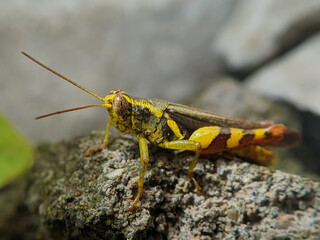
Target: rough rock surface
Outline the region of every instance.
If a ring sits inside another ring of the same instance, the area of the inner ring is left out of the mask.
[[[132,196],[136,194],[139,170],[141,166],[139,161],[138,144],[134,137],[116,137],[111,143],[110,147],[86,159],[81,156],[88,147],[99,143],[103,137],[103,133],[96,133],[88,137],[63,142],[38,148],[35,164],[27,178],[28,184],[23,197],[23,204],[32,212],[40,214],[41,226],[34,230],[34,236],[42,237],[48,234],[54,239],[74,238],[79,239],[201,239],[235,239],[271,239],[275,236],[280,239],[318,239],[320,235],[320,187],[319,183],[279,171],[274,171],[234,159],[228,160],[220,156],[217,160],[201,159],[195,170],[195,177],[203,189],[200,197],[193,192],[194,187],[187,175],[188,160],[192,157],[191,153],[168,151],[150,146],[150,161],[145,179],[144,193],[137,210],[133,213],[128,211]]]
[[[238,6],[223,30],[214,44],[214,48],[226,61],[229,67],[235,70],[242,71],[247,71],[260,65],[266,61],[276,56],[299,42],[315,31],[319,31],[320,15],[320,2],[316,0],[308,0],[304,1],[294,0],[264,0],[262,1],[248,0],[238,2]]]

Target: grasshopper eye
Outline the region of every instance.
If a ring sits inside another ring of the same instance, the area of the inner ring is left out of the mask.
[[[115,94],[117,95],[113,98],[113,102],[112,103],[114,111],[120,116],[123,116],[128,110],[129,106],[128,102],[125,97],[121,94]]]

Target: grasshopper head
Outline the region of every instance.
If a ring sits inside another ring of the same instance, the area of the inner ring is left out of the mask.
[[[132,106],[132,102],[131,98],[127,93],[123,91],[118,89],[114,89],[103,99],[105,107],[108,111],[113,123],[118,130],[123,133],[130,132],[132,123],[131,124]]]
[[[115,90],[111,90],[109,94],[104,98],[105,106],[109,113],[113,112],[119,116],[121,116],[125,115],[129,110],[131,114],[131,98],[123,91],[119,89],[113,89]],[[129,103],[130,101],[130,105]]]

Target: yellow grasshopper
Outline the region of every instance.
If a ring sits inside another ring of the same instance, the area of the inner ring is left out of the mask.
[[[287,130],[285,126],[281,124],[275,124],[271,121],[253,122],[241,119],[228,117],[211,113],[186,106],[161,100],[153,99],[146,99],[132,96],[121,90],[117,89],[113,90],[103,98],[99,96],[45,65],[24,52],[21,53],[26,56],[41,66],[93,96],[102,101],[103,103],[64,110],[37,117],[38,119],[66,112],[92,107],[103,107],[107,109],[110,117],[107,121],[104,141],[102,145],[90,148],[85,154],[87,156],[108,146],[108,138],[110,125],[114,125],[118,131],[124,134],[132,133],[136,134],[139,142],[140,156],[142,164],[142,168],[139,179],[137,196],[130,206],[130,211],[134,211],[137,207],[138,203],[143,191],[143,182],[149,159],[147,140],[152,143],[167,149],[172,149],[187,150],[196,152],[188,170],[188,174],[195,186],[195,191],[199,194],[201,189],[193,175],[193,171],[196,165],[200,155],[209,155],[221,152],[228,152],[246,159],[260,165],[268,166],[274,163],[276,158],[268,146],[291,146],[296,145],[299,141],[299,134],[293,131]]]

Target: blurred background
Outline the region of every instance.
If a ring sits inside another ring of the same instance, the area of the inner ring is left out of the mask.
[[[300,170],[291,170],[295,166],[304,168],[312,174],[320,174],[320,119],[320,1],[314,0],[259,0],[203,0],[199,1],[183,0],[134,0],[130,1],[110,0],[74,0],[64,1],[16,0],[0,2],[0,73],[0,111],[31,143],[50,142],[86,134],[94,130],[103,130],[106,119],[106,111],[98,108],[69,113],[35,121],[36,116],[68,108],[97,103],[96,99],[35,64],[19,52],[24,51],[66,76],[72,79],[101,96],[105,96],[113,88],[120,88],[135,96],[163,99],[192,105],[215,112],[252,120],[270,119],[287,125],[301,132],[303,136],[303,145],[288,156],[296,162],[288,165],[291,171],[299,173]]]

